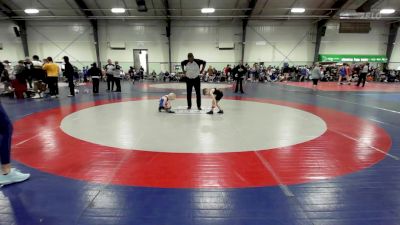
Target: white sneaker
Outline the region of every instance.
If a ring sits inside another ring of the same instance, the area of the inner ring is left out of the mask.
[[[26,174],[22,173],[18,170],[14,168],[13,167],[7,175],[0,175],[0,186],[6,185],[14,183],[22,182],[26,180],[30,177],[30,174]]]
[[[41,98],[40,94],[36,94],[36,95],[31,98],[33,99],[37,99]]]
[[[57,98],[57,96],[53,95],[52,94],[51,98]]]
[[[66,97],[73,97],[73,95],[69,95]]]

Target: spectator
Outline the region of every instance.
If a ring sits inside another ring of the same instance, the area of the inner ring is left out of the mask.
[[[27,93],[27,80],[26,82],[27,76],[27,70],[24,64],[24,61],[22,60],[21,59],[15,67],[14,70],[15,75],[15,79],[11,81],[14,92],[17,99],[23,99],[24,97],[24,93],[28,94]]]
[[[163,80],[165,83],[168,78],[168,82],[170,78],[170,74],[167,70],[164,74]]]
[[[65,63],[64,75],[67,79],[70,92],[71,93],[67,96],[69,97],[71,97],[75,96],[75,91],[74,78],[74,74],[75,72],[73,67],[69,61],[69,57],[68,56],[64,56],[63,58]]]
[[[363,65],[362,68],[358,81],[357,85],[355,86],[359,86],[362,82],[362,87],[366,86],[365,85],[367,75],[369,71],[369,63],[367,63]]]
[[[59,92],[58,87],[58,78],[60,69],[58,65],[54,63],[53,64],[53,59],[50,57],[48,57],[47,60],[48,63],[44,64],[43,66],[43,70],[45,70],[47,74],[48,84],[50,90],[50,94],[51,98],[55,98],[58,97]]]
[[[157,74],[154,69],[151,74],[151,78],[152,80],[156,80]]]
[[[134,85],[135,81],[135,75],[134,77],[135,73],[134,69],[131,65],[130,68],[128,71],[129,76],[131,80],[133,83]]]
[[[117,60],[115,63],[114,71],[113,72],[113,76],[115,84],[117,89],[116,92],[121,92],[121,67],[118,62]]]
[[[10,93],[11,81],[8,71],[4,65],[4,64],[0,62],[0,82],[4,84],[4,89],[3,93],[7,93],[6,94]]]
[[[313,90],[317,90],[318,81],[320,80],[322,76],[321,72],[321,68],[319,67],[319,63],[315,63],[314,68],[311,73],[311,78],[313,82]]]
[[[112,63],[111,59],[108,59],[108,63],[104,68],[106,72],[107,82],[107,91],[113,91],[114,87],[114,77],[113,72],[114,74],[115,65],[113,64]],[[110,86],[111,84],[111,88],[110,90]]]
[[[144,79],[144,68],[141,66],[139,70],[140,78],[140,79]]]
[[[27,57],[24,62],[24,65],[26,69],[26,79],[28,83],[30,91],[31,90],[33,89],[32,83],[33,79],[32,74],[32,63],[29,57]]]
[[[95,94],[99,93],[99,86],[100,78],[102,73],[100,69],[98,68],[96,63],[93,63],[91,68],[87,71],[89,77],[91,77],[93,86],[93,93]]]
[[[32,58],[32,65],[31,72],[33,81],[33,85],[34,93],[36,93],[36,95],[32,98],[41,98],[44,91],[46,91],[46,82],[45,84],[46,78],[46,74],[44,70],[42,69],[43,65],[38,56],[36,55],[35,54]]]
[[[284,80],[286,82],[289,80],[290,68],[288,63],[284,63],[284,66],[282,70],[283,76],[281,80],[281,81]]]
[[[234,79],[236,79],[236,84],[235,93],[237,93],[240,86],[240,91],[243,95],[244,93],[242,83],[246,76],[247,70],[247,68],[243,65],[243,61],[240,61],[239,65],[237,66],[233,69]]]

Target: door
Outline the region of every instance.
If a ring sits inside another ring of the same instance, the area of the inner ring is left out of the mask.
[[[146,49],[133,49],[134,66],[135,70],[139,70],[141,66],[144,70],[144,74],[148,75],[148,50]]]

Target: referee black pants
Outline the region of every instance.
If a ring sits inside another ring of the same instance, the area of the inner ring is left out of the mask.
[[[192,104],[191,97],[192,99],[192,91],[193,87],[195,88],[197,103],[197,107],[200,108],[201,108],[201,101],[200,84],[200,78],[199,76],[193,79],[188,78],[186,81],[187,91],[187,103],[189,108],[191,108]]]

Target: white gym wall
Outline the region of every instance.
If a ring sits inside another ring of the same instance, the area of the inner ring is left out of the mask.
[[[313,61],[315,40],[316,25],[308,21],[250,21],[247,30],[245,58],[245,62],[264,62],[268,65],[278,65],[285,61],[295,64],[309,64]],[[173,21],[171,35],[172,61],[174,65],[179,64],[181,60],[185,59],[188,52],[193,52],[196,57],[206,60],[208,64],[220,69],[227,64],[233,64],[239,62],[241,54],[241,45],[242,23],[238,21]],[[108,20],[100,20],[99,25],[99,37],[101,61],[105,63],[108,58],[119,62],[126,69],[133,64],[133,49],[149,49],[149,71],[154,70],[158,72],[167,68],[168,58],[168,46],[164,21]],[[27,21],[28,42],[31,55],[36,54],[42,57],[52,56],[56,61],[61,60],[62,56],[68,55],[77,67],[87,66],[96,60],[91,27],[88,21]],[[325,36],[322,40],[320,54],[375,54],[384,55],[386,51],[387,35],[389,27],[386,23],[372,23],[372,31],[368,34],[339,34],[337,23],[332,22],[328,24]],[[14,24],[9,21],[0,21],[1,30],[0,39],[4,49],[0,51],[0,60],[8,59],[13,62],[24,58],[20,39],[15,36],[13,29]],[[218,42],[234,42],[235,50],[218,50]],[[125,42],[126,50],[112,50],[108,47],[110,42]],[[399,44],[396,44],[393,54],[393,66],[399,66],[400,58]]]

